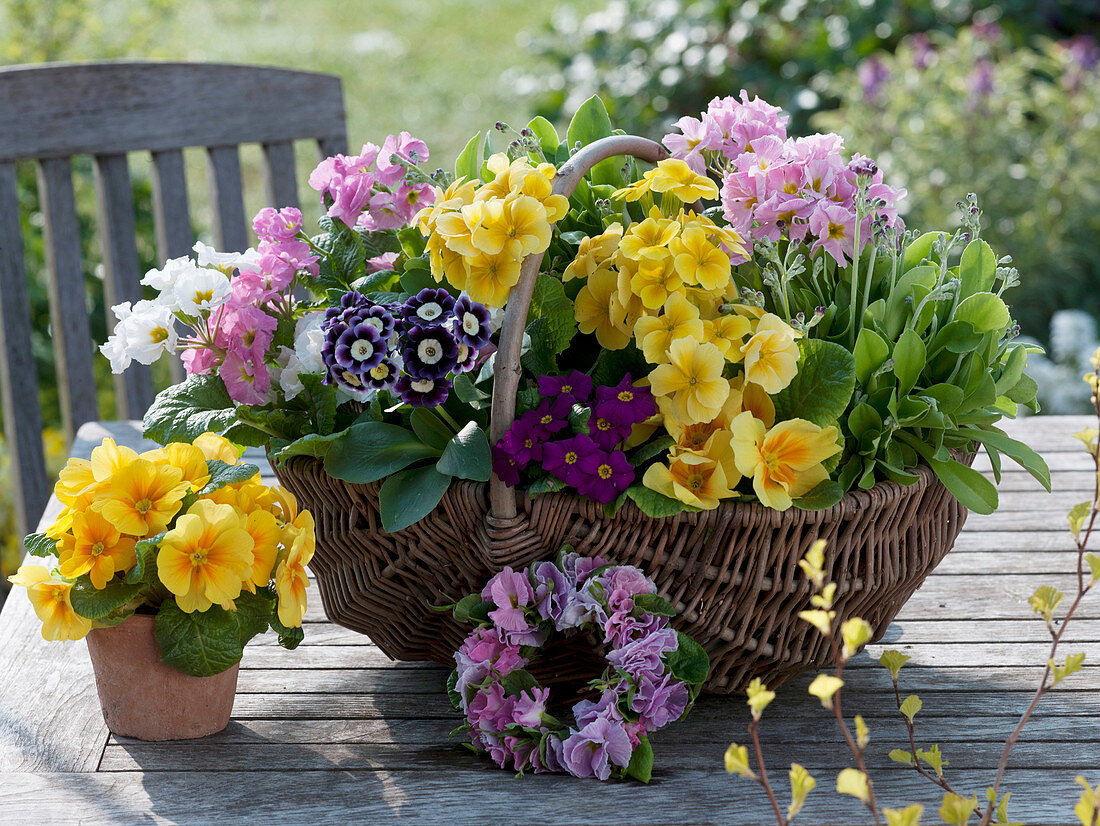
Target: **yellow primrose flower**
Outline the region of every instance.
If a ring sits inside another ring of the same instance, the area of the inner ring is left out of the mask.
[[[479,231],[486,221],[497,222],[503,218],[503,202],[497,201],[476,201],[462,206],[459,211],[446,213],[438,217],[435,228],[435,233],[442,237],[446,246],[454,252],[467,257],[477,256],[481,251],[473,242],[473,233]]]
[[[760,385],[768,394],[775,394],[788,386],[796,374],[799,354],[796,338],[799,334],[777,316],[768,312],[760,319],[752,336],[740,349],[744,357],[745,380]]]
[[[722,377],[725,361],[719,349],[713,344],[700,342],[692,338],[686,337],[677,339],[669,346],[670,363],[657,366],[650,375],[652,392],[657,396],[671,396],[671,412],[674,417],[686,423],[709,421],[717,415],[729,396],[729,382]]]
[[[429,253],[429,263],[432,275],[436,282],[441,282],[445,279],[458,289],[464,289],[467,269],[464,257],[447,247],[444,238],[434,231],[428,238],[426,248]]]
[[[581,240],[576,257],[566,268],[562,275],[562,281],[567,282],[575,278],[586,279],[603,267],[615,254],[623,234],[623,225],[615,221],[602,234],[592,237],[587,237]]]
[[[177,604],[185,612],[205,611],[213,604],[224,604],[239,597],[244,583],[252,576],[254,539],[242,526],[240,518],[234,508],[203,499],[195,502],[186,513],[179,517],[174,528],[166,534],[161,543],[157,558],[159,576],[166,588],[175,595]]]
[[[309,585],[309,580],[304,567],[312,560],[315,548],[314,521],[309,511],[302,511],[294,524],[295,534],[285,559],[279,563],[275,578],[278,601],[278,619],[286,627],[299,627],[307,607],[306,589]]]
[[[534,197],[545,209],[548,222],[555,223],[565,217],[569,209],[569,201],[565,196],[553,193],[553,186],[552,181],[556,171],[552,164],[544,163],[524,176],[518,187],[513,190],[514,194]]]
[[[632,224],[619,245],[619,250],[622,255],[630,259],[639,260],[644,257],[660,258],[671,254],[666,248],[682,229],[677,221],[665,218],[656,206],[645,220]]]
[[[628,202],[636,202],[650,192],[652,177],[647,173],[639,180],[623,188],[616,190],[612,193],[612,198],[616,200],[622,199]]]
[[[685,203],[692,203],[701,199],[717,199],[719,192],[717,185],[709,178],[696,172],[682,159],[671,158],[658,162],[657,168],[647,173],[650,178],[652,192],[668,193]]]
[[[684,284],[672,264],[671,257],[667,257],[662,260],[643,258],[638,263],[637,271],[630,280],[631,293],[638,296],[645,307],[651,310],[659,310],[672,295],[683,292]]]
[[[840,450],[837,440],[838,432],[835,426],[823,428],[802,419],[786,420],[769,429],[747,411],[736,417],[731,425],[733,448],[738,469],[743,475],[752,477],[754,489],[761,503],[776,510],[783,511],[791,507],[793,499],[804,495],[830,476],[821,463]]]
[[[142,537],[162,531],[179,509],[181,500],[190,490],[189,483],[182,481],[182,472],[177,468],[164,465],[159,466],[139,457],[112,476],[104,489],[99,492],[91,508],[97,511],[120,532],[131,536]]]
[[[603,269],[593,274],[581,289],[574,302],[575,317],[580,332],[587,334],[595,333],[599,344],[606,349],[615,350],[623,349],[630,342],[630,335],[618,329],[611,317],[613,297],[616,291],[617,274],[611,270]]]
[[[146,452],[141,457],[155,464],[164,465],[177,468],[181,471],[183,480],[189,483],[192,491],[196,492],[203,488],[210,481],[210,474],[205,454],[201,448],[191,444],[181,443],[171,443],[163,448]]]
[[[282,537],[282,530],[275,516],[266,510],[257,509],[249,513],[242,527],[253,538],[253,560],[250,578],[246,585],[251,591],[255,587],[263,587],[268,584],[275,566]]]
[[[96,482],[105,482],[118,471],[139,457],[135,450],[125,446],[120,446],[111,438],[105,438],[101,445],[92,450],[90,466],[92,474]]]
[[[273,513],[285,523],[292,523],[298,516],[298,505],[295,495],[288,490],[278,485],[273,485],[266,488],[267,496],[270,500],[270,506]]]
[[[71,546],[61,554],[59,570],[63,577],[74,579],[87,572],[94,588],[103,589],[116,573],[129,570],[136,563],[135,538],[121,535],[114,526],[95,511],[90,510],[73,516]]]
[[[83,493],[97,484],[90,461],[73,457],[69,459],[65,466],[60,471],[58,480],[54,487],[54,495],[64,504],[72,504],[75,499]]]
[[[484,202],[485,219],[476,227],[471,229],[470,244],[477,251],[493,256],[499,255],[518,260],[532,253],[544,251],[549,244],[551,233],[545,208],[534,198],[524,195]],[[476,254],[451,246],[468,257]]]
[[[670,456],[668,466],[656,462],[646,470],[642,482],[645,487],[694,507],[708,510],[717,507],[719,500],[736,496],[728,485],[722,466],[718,461],[693,451],[683,451]]]
[[[51,641],[78,640],[84,638],[92,626],[92,622],[76,613],[70,602],[71,583],[54,576],[42,565],[22,565],[14,576],[8,577],[11,583],[27,588],[28,597],[37,616],[43,624],[41,631],[43,638]]]
[[[692,225],[702,228],[710,240],[721,247],[725,247],[726,253],[748,257],[748,252],[743,238],[733,229],[720,226],[703,214],[692,214],[689,220]],[[738,297],[734,294],[734,298]]]
[[[634,327],[639,319],[649,314],[649,310],[644,305],[640,297],[628,290],[624,291],[620,289],[612,292],[610,301],[609,314],[610,319],[615,328],[629,340],[632,335]]]
[[[747,411],[752,413],[755,418],[761,421],[769,428],[775,423],[775,410],[774,403],[770,396],[758,385],[745,381],[742,375],[730,380],[731,392],[731,399],[736,399],[737,412]]]
[[[512,287],[519,281],[522,262],[503,253],[495,254],[480,253],[465,260],[466,268],[466,276],[464,288],[473,300],[492,307],[503,307],[506,303]]]
[[[741,350],[745,336],[751,331],[751,323],[746,317],[735,315],[721,315],[714,319],[702,321],[703,331],[702,340],[714,343],[722,352],[726,360],[735,363],[745,358]]]
[[[677,272],[685,282],[702,286],[706,290],[724,290],[729,282],[731,274],[731,263],[728,255],[708,240],[705,232],[700,227],[692,226],[685,230],[670,243],[670,249],[674,256],[674,265]]]
[[[219,460],[230,465],[238,464],[240,457],[240,451],[230,442],[222,436],[207,431],[194,440],[193,445],[201,450],[206,460]]]
[[[459,210],[463,206],[473,201],[477,183],[459,177],[445,190],[439,187],[435,187],[436,198],[433,204],[426,206],[420,210],[414,218],[423,235],[428,236],[434,228],[439,216],[445,213]]]
[[[704,323],[700,321],[698,308],[681,295],[672,293],[665,304],[663,313],[655,317],[644,317],[639,319],[634,328],[634,335],[647,361],[652,364],[668,363],[671,344],[674,340],[684,337],[691,337],[701,341],[704,334]]]

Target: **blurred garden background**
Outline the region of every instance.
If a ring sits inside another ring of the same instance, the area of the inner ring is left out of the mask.
[[[132,58],[258,63],[335,73],[343,77],[351,147],[404,129],[429,142],[434,162],[449,168],[471,135],[500,119],[519,125],[536,113],[562,124],[591,93],[604,97],[616,127],[659,139],[680,115],[697,115],[712,97],[746,89],[791,112],[791,132],[839,131],[851,146],[876,159],[890,182],[909,189],[902,213],[915,223],[950,226],[969,181],[984,210],[986,236],[995,249],[1009,251],[1023,279],[1014,310],[1023,332],[1049,349],[1033,368],[1045,412],[1079,413],[1088,402],[1080,377],[1096,344],[1100,310],[1100,93],[1100,3],[1092,0],[600,0],[533,3],[520,0],[373,0],[368,4],[318,0],[5,0],[0,7],[0,62],[7,65],[45,61]],[[68,451],[57,405],[34,168],[20,169],[20,189],[48,454],[55,472]],[[11,573],[20,553],[8,491],[6,450],[0,453],[0,530],[3,573]],[[100,260],[93,226],[94,190],[90,163],[74,167],[87,260]],[[133,170],[143,266],[155,266],[148,176],[138,163]],[[93,265],[86,274],[89,310],[99,342],[107,336],[100,275]],[[113,410],[108,364],[100,360],[101,411]],[[199,156],[188,182],[197,205],[205,200]],[[259,179],[259,151],[242,156],[246,178]],[[302,155],[302,173],[316,159]]]

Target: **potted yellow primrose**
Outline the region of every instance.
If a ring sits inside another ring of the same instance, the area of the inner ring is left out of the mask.
[[[308,578],[305,569],[314,553],[314,521],[309,511],[299,511],[294,496],[283,489],[262,484],[257,466],[240,462],[239,450],[221,436],[206,432],[190,443],[175,443],[140,454],[107,438],[92,451],[90,460],[70,458],[53,490],[63,509],[46,531],[25,538],[30,555],[58,558],[57,567],[24,564],[10,582],[25,587],[47,641],[87,639],[105,721],[114,734],[148,740],[188,739],[215,733],[228,725],[244,646],[255,636],[274,629],[282,646],[291,650],[301,642]]]

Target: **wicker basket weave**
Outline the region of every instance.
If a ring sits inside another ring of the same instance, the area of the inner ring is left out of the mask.
[[[863,616],[880,636],[904,603],[951,548],[967,513],[927,467],[918,468],[919,481],[908,487],[884,481],[867,491],[853,491],[830,510],[777,512],[758,504],[724,502],[715,510],[650,519],[628,500],[612,518],[596,503],[569,493],[546,494],[533,500],[492,477],[488,484],[455,481],[433,513],[406,529],[389,535],[381,528],[377,484],[354,485],[328,477],[320,460],[299,456],[274,469],[280,481],[315,515],[318,547],[311,566],[319,584],[326,614],[333,622],[366,634],[390,657],[453,664],[453,653],[468,631],[434,608],[476,591],[505,565],[515,568],[553,557],[565,542],[583,554],[642,568],[679,612],[673,624],[705,645],[713,663],[706,690],[732,694],[757,676],[773,687],[828,659],[827,645],[819,633],[796,615],[810,606],[810,588],[797,563],[815,539],[827,539],[826,572],[837,585],[836,608],[840,617]],[[495,444],[514,421],[522,339],[541,255],[525,260],[518,285],[512,289],[496,359],[490,439]],[[652,163],[668,156],[657,143],[630,136],[616,136],[589,144],[559,169],[554,191],[568,196],[591,166],[607,158],[628,153]],[[590,652],[567,646],[542,658],[542,673],[564,678],[593,676]]]

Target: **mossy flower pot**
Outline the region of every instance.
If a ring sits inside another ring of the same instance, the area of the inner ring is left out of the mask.
[[[186,674],[162,662],[160,650],[154,635],[155,616],[136,614],[117,626],[91,630],[86,638],[95,676],[103,717],[110,731],[119,736],[151,741],[182,740],[202,737],[224,730],[230,720],[238,676],[239,664],[214,676],[197,677]]]

